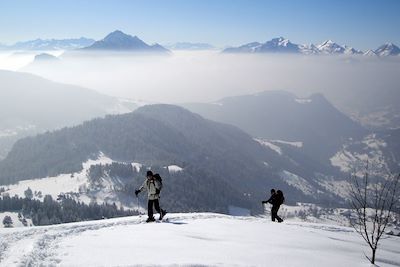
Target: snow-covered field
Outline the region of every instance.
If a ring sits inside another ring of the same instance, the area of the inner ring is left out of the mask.
[[[7,266],[336,266],[370,266],[363,253],[369,255],[369,250],[362,239],[350,228],[298,222],[271,223],[268,218],[256,217],[237,217],[208,213],[191,213],[186,214],[167,214],[168,222],[144,224],[145,216],[140,216],[41,227],[4,229],[0,229],[0,266]],[[400,237],[390,237],[383,240],[377,254],[377,265],[382,266],[400,266]]]

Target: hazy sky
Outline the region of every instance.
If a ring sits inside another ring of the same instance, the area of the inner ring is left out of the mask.
[[[37,1],[15,0],[1,0],[0,5],[0,42],[9,44],[18,41],[40,38],[90,37],[100,39],[113,30],[119,29],[133,35],[137,35],[147,42],[171,43],[179,41],[208,42],[218,46],[237,45],[253,41],[265,41],[278,36],[283,36],[297,43],[319,43],[327,39],[332,39],[341,44],[346,44],[361,49],[375,48],[381,44],[389,41],[400,45],[400,0],[348,0],[344,1],[320,0],[286,0],[282,1],[256,0],[150,0],[143,1],[125,0],[82,0],[78,1],[64,0],[45,0]]]

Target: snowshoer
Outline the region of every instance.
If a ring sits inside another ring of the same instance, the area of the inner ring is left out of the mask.
[[[151,222],[155,221],[155,219],[153,215],[153,205],[158,213],[160,214],[159,221],[163,218],[166,213],[166,211],[160,208],[159,201],[162,184],[159,180],[154,177],[153,173],[149,170],[146,174],[147,178],[139,189],[135,190],[135,195],[138,196],[138,194],[144,190],[147,190],[148,200],[148,218],[145,222]]]
[[[269,199],[265,201],[262,201],[262,205],[263,204],[269,203],[272,204],[271,213],[271,220],[274,221],[275,221],[276,218],[279,223],[283,222],[283,219],[278,216],[278,214],[277,214],[281,204],[283,204],[284,200],[284,198],[283,194],[281,190],[278,190],[276,193],[275,189],[271,189],[271,195]]]

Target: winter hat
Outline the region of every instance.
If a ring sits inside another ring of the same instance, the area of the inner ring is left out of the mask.
[[[153,175],[152,171],[148,170],[146,176],[153,176]]]

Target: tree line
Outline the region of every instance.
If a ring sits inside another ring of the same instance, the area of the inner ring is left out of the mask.
[[[0,197],[0,212],[17,212],[21,214],[26,218],[31,218],[34,225],[46,225],[93,220],[97,220],[101,219],[136,215],[137,213],[131,210],[124,210],[122,207],[118,208],[115,203],[111,204],[103,203],[104,204],[91,203],[88,205],[78,201],[68,196],[60,195],[57,200],[54,200],[51,195],[45,195],[43,201],[42,201],[28,197],[23,198],[16,196],[11,197],[7,195]]]

